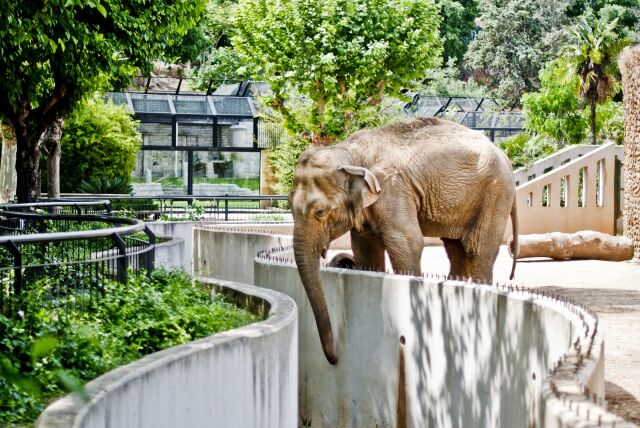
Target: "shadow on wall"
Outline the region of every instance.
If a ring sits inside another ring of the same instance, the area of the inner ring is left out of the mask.
[[[412,346],[410,356],[418,373],[408,376],[416,381],[416,393],[424,402],[412,404],[412,426],[457,427],[482,426],[542,426],[543,414],[539,403],[543,378],[548,374],[550,345],[544,332],[548,331],[539,314],[534,316],[533,311],[541,310],[528,302],[512,301],[504,295],[493,296],[483,290],[442,285],[424,287],[421,280],[414,280],[411,289],[411,318],[417,337],[416,343],[424,346]],[[565,323],[559,322],[554,328],[560,337],[555,339],[552,354],[561,355],[570,345],[570,332]]]

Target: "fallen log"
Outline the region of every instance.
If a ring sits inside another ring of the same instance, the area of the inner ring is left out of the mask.
[[[518,259],[534,257],[548,257],[556,260],[573,259],[593,259],[611,261],[622,261],[632,259],[634,254],[632,240],[623,236],[614,236],[604,233],[586,230],[570,234],[568,233],[554,232],[542,234],[519,235],[519,242]],[[510,254],[513,259],[513,238],[509,237],[507,245]]]

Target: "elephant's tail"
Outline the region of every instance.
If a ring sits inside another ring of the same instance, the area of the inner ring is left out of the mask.
[[[517,209],[517,205],[515,195],[514,197],[512,208],[510,214],[512,225],[512,230],[513,238],[511,242],[511,252],[513,260],[512,264],[512,268],[510,276],[510,280],[514,279],[516,266],[518,257],[519,246],[518,239],[518,228]]]

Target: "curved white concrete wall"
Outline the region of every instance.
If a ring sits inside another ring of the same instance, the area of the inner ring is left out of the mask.
[[[604,410],[604,376],[602,339],[597,332],[597,320],[585,310],[553,298],[523,291],[435,279],[329,269],[322,270],[322,281],[330,310],[339,361],[335,367],[328,364],[321,349],[314,319],[296,269],[287,252],[275,252],[270,260],[256,259],[254,277],[256,285],[276,290],[292,296],[299,309],[300,374],[300,426],[323,427],[343,426],[416,427],[576,427],[601,426],[626,426],[623,421]],[[269,237],[255,233],[225,233],[220,230],[195,230],[195,243],[208,251],[202,255],[227,253],[241,259],[244,250],[259,250],[260,244],[270,245]],[[227,268],[224,275],[247,274]]]
[[[297,359],[298,351],[297,313],[294,301],[282,294],[246,285],[214,281],[214,287],[245,305],[268,315],[265,321],[222,333],[153,354],[133,363],[110,372],[87,384],[90,400],[86,405],[71,394],[51,404],[38,420],[37,428],[101,428],[224,427],[297,427]]]

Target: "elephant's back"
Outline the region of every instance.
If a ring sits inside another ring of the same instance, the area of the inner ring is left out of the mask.
[[[370,167],[374,165],[416,163],[421,165],[446,164],[458,164],[459,168],[463,170],[468,168],[484,170],[480,166],[484,164],[504,163],[503,154],[481,131],[476,131],[450,121],[436,118],[415,118],[398,121],[378,128],[358,131],[348,138],[344,143],[360,162],[362,166]]]
[[[436,149],[440,147],[445,147],[449,150],[485,150],[494,144],[480,131],[476,131],[451,121],[429,117],[400,120],[378,128],[357,131],[345,140],[344,144],[350,146],[356,151],[366,151],[378,153],[393,152],[401,149],[404,153],[419,152]]]

